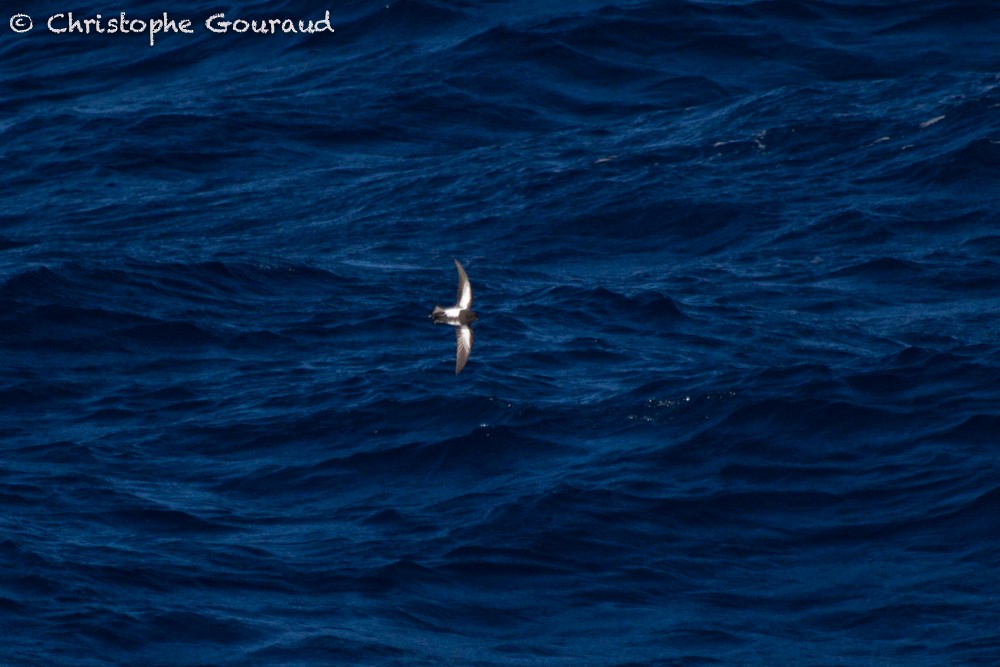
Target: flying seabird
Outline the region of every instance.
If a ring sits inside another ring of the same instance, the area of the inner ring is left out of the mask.
[[[471,308],[473,296],[471,285],[464,269],[457,259],[454,259],[459,279],[457,301],[455,305],[449,308],[435,306],[430,316],[435,324],[446,324],[456,327],[457,348],[455,374],[459,374],[466,364],[470,355],[473,343],[473,332],[469,325],[477,319],[477,315]]]

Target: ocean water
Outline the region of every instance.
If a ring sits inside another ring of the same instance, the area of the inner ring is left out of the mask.
[[[984,0],[668,0],[661,2],[478,0],[204,3],[177,0],[116,5],[23,2],[0,18],[0,665],[997,665],[1000,646],[1000,7]],[[430,308],[454,302],[455,257],[468,269],[480,318],[470,364],[456,377],[453,330],[430,323]],[[79,18],[191,19],[191,34],[54,33],[47,18],[71,11]],[[206,18],[322,20],[327,10],[334,33],[211,33]],[[15,33],[14,14],[30,16],[32,30]]]

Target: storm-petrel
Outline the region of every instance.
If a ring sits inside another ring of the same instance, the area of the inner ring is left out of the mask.
[[[473,296],[471,285],[464,269],[457,259],[454,259],[459,279],[457,301],[455,305],[449,308],[435,306],[430,316],[436,324],[446,324],[456,327],[457,348],[455,374],[459,374],[466,364],[470,355],[473,343],[473,332],[469,325],[477,319],[477,315],[471,308]]]

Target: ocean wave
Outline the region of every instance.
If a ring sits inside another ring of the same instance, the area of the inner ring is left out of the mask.
[[[586,664],[993,663],[997,508],[997,286],[995,21],[981,0],[697,2],[542,2],[348,1],[330,9],[336,33],[317,35],[167,35],[151,48],[141,36],[51,35],[34,7],[35,30],[0,40],[4,204],[0,225],[0,603],[8,626],[0,662],[60,664]],[[455,330],[431,323],[430,308],[455,298],[454,256],[469,270],[479,314],[469,366],[454,375]],[[310,2],[287,0],[239,7],[243,18],[317,15]],[[181,0],[170,15],[199,17],[206,9]],[[128,12],[164,11],[143,1]],[[106,11],[86,2],[73,12]]]

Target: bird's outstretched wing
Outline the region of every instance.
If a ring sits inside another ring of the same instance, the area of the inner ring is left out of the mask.
[[[457,259],[454,259],[458,272],[459,281],[458,285],[457,306],[462,309],[467,309],[471,306],[473,297],[471,285],[464,269]]]
[[[455,328],[457,341],[456,360],[456,366],[455,375],[459,374],[465,366],[470,355],[473,343],[473,333],[471,328],[467,325],[462,325]]]

